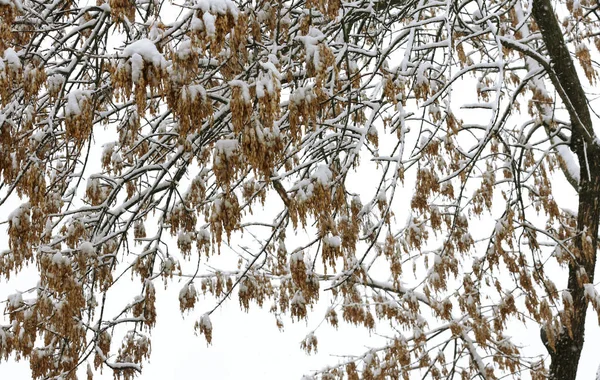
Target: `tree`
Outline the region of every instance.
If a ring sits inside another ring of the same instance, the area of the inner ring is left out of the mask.
[[[278,1],[202,0],[185,2],[98,0],[96,4],[74,1],[1,0],[0,5],[0,206],[15,209],[3,221],[8,233],[8,248],[0,253],[0,276],[8,279],[32,264],[39,275],[28,291],[15,293],[6,302],[5,323],[0,326],[0,356],[29,360],[34,379],[75,378],[77,369],[88,363],[88,375],[106,365],[120,378],[131,379],[149,356],[149,333],[156,321],[155,282],[185,281],[179,295],[181,312],[193,311],[202,292],[220,300],[197,319],[196,329],[212,342],[211,313],[235,294],[242,308],[270,307],[280,328],[286,316],[305,320],[322,292],[332,292],[335,302],[324,317],[335,328],[342,321],[369,329],[388,323],[396,329],[388,344],[313,374],[319,378],[409,378],[412,374],[435,378],[491,378],[529,373],[532,378],[575,379],[582,347],[588,303],[600,314],[600,296],[594,286],[600,200],[600,147],[593,126],[593,92],[586,88],[599,80],[590,45],[600,48],[598,3],[590,0],[341,1],[306,0]],[[550,358],[526,355],[507,333],[518,321],[538,327]],[[136,279],[138,295],[111,315],[111,289],[124,289],[130,276]],[[564,176],[579,194],[577,212],[561,208],[561,194],[551,187]],[[355,178],[367,165],[378,182],[365,183]],[[212,265],[221,252],[238,264],[225,268]],[[309,352],[316,348],[317,337],[311,332],[301,346]],[[291,235],[302,230],[311,238],[299,243]],[[398,206],[408,192],[410,208]]]

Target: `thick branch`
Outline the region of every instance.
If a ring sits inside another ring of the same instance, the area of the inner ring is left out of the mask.
[[[553,7],[550,0],[533,0],[532,15],[538,25],[547,49],[551,62],[553,73],[559,84],[565,91],[560,93],[563,103],[570,103],[573,107],[569,109],[569,114],[572,124],[572,134],[571,147],[578,155],[582,152],[583,141],[590,145],[594,143],[594,134],[592,128],[592,123],[586,96],[578,76],[571,56],[563,36],[562,30],[554,13]]]
[[[558,332],[558,338],[553,349],[549,349],[552,360],[550,368],[550,379],[561,380],[575,379],[584,340],[587,301],[585,297],[584,284],[593,282],[597,248],[598,220],[600,216],[600,151],[593,130],[585,93],[579,79],[550,0],[533,0],[532,15],[538,25],[550,59],[553,73],[549,73],[565,91],[560,93],[563,103],[573,105],[568,108],[571,121],[572,133],[570,146],[578,157],[580,169],[579,198],[577,228],[578,237],[574,240],[576,257],[569,263],[568,289],[573,299],[572,306],[565,307],[562,329]]]

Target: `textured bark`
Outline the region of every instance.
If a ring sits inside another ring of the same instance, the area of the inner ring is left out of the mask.
[[[584,291],[584,283],[593,283],[596,259],[600,198],[600,149],[596,143],[586,97],[551,3],[549,0],[533,0],[532,16],[538,25],[551,61],[554,73],[552,77],[554,86],[563,88],[559,93],[569,112],[572,130],[570,147],[578,157],[580,168],[580,175],[577,228],[578,236],[575,240],[574,254],[576,258],[569,263],[568,287],[573,299],[573,307],[570,326],[572,334],[568,333],[569,327],[565,327],[558,337],[555,346],[555,350],[549,349],[551,358],[550,379],[561,380],[575,379],[579,361],[584,342],[587,302]],[[589,278],[584,281],[579,280],[582,268]],[[584,242],[588,236],[591,240],[591,244]]]

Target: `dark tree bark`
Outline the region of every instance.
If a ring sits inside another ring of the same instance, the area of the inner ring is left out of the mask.
[[[554,71],[550,76],[569,112],[571,123],[571,150],[577,155],[580,167],[580,174],[577,229],[578,235],[575,241],[574,251],[575,257],[569,264],[568,288],[573,299],[573,304],[570,317],[562,320],[567,324],[558,335],[554,349],[549,349],[551,358],[550,379],[561,380],[575,379],[584,340],[587,305],[584,288],[584,283],[593,283],[598,239],[598,225],[600,214],[600,148],[596,142],[586,97],[567,46],[550,0],[533,0],[532,15],[540,30]]]

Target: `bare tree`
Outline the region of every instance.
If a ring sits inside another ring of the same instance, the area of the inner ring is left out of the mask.
[[[585,87],[599,80],[591,46],[600,47],[598,2],[587,0],[346,1],[340,0],[243,1],[239,0],[150,1],[0,0],[0,207],[13,211],[2,219],[8,233],[8,249],[0,252],[0,277],[18,276],[25,265],[35,265],[38,275],[29,290],[9,296],[0,330],[0,357],[29,360],[34,379],[73,379],[86,364],[89,377],[104,365],[113,370],[116,378],[132,379],[150,354],[150,332],[157,319],[155,282],[184,281],[179,297],[181,312],[198,309],[197,330],[212,342],[211,314],[234,294],[247,312],[253,304],[270,308],[280,328],[286,317],[304,321],[325,290],[335,299],[324,317],[333,328],[343,322],[370,329],[389,323],[396,333],[386,344],[312,374],[322,378],[485,378],[529,373],[533,379],[575,379],[584,338],[584,324],[588,302],[600,313],[600,297],[594,285],[600,201],[600,149],[593,125],[593,93]],[[519,321],[538,327],[550,358],[526,352],[506,333]],[[565,210],[551,184],[564,176],[579,194],[578,211]],[[110,290],[131,288],[128,277],[138,278],[137,295],[116,310]],[[201,295],[211,294],[219,300],[206,311],[194,306]],[[221,250],[238,264],[225,269],[212,264]],[[315,330],[300,344],[308,353],[317,349]],[[376,183],[355,180],[366,164]],[[304,230],[311,238],[301,243],[290,235]],[[398,206],[408,193],[410,208]]]

